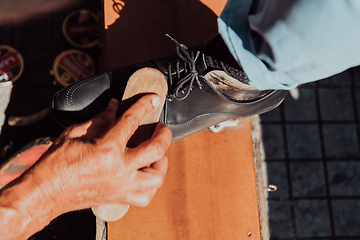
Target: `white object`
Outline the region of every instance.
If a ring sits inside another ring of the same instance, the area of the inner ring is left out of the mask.
[[[209,130],[216,133],[222,130],[223,128],[228,127],[233,127],[237,126],[238,122],[238,120],[237,119],[233,119],[231,120],[225,121],[210,127]]]
[[[5,120],[5,112],[9,103],[12,89],[13,86],[11,81],[0,81],[0,133]]]

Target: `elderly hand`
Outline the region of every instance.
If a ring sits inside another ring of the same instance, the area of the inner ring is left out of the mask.
[[[51,220],[62,213],[104,204],[120,203],[138,206],[147,206],[158,189],[162,185],[167,169],[168,163],[165,153],[172,139],[171,130],[159,122],[152,137],[135,148],[125,147],[128,141],[138,127],[142,118],[160,103],[159,97],[152,93],[141,98],[125,112],[121,118],[116,121],[116,115],[118,104],[116,99],[111,100],[106,110],[88,122],[70,127],[56,140],[50,148],[38,161],[35,165],[16,181],[5,187],[0,193],[0,220],[2,211],[7,208],[13,210],[11,215],[6,210],[1,224],[14,220],[15,213],[25,220],[24,230],[29,229],[29,225],[34,225],[35,232],[43,228]],[[24,235],[28,237],[33,234],[34,230]],[[14,231],[21,229],[17,226]]]

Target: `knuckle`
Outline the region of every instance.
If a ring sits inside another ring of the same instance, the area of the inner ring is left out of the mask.
[[[144,196],[140,198],[138,203],[139,207],[145,207],[149,205],[151,201],[152,197],[148,195],[144,195]]]
[[[152,150],[154,158],[158,159],[164,157],[167,150],[167,147],[163,144],[159,142],[154,142],[152,145]]]
[[[146,95],[140,98],[137,102],[138,104],[142,106],[142,108],[150,108],[150,106],[153,107],[152,104],[149,104],[149,96],[151,95],[147,94],[149,95]]]
[[[108,119],[100,117],[101,118],[94,119],[93,125],[89,128],[92,129],[92,126],[95,131],[97,130],[98,131],[103,131],[108,128],[109,124],[109,123]]]
[[[65,133],[67,133],[73,131],[73,129],[77,127],[76,125],[72,125],[68,127],[65,131]]]
[[[100,126],[106,126],[108,124],[109,120],[109,116],[104,114],[103,114],[101,115],[100,115],[94,118],[94,120],[96,120]]]
[[[154,183],[154,187],[156,188],[160,188],[163,184],[164,180],[163,176],[157,176],[156,178],[155,176]]]
[[[165,125],[164,126],[163,130],[168,136],[169,134],[170,139],[172,136],[172,132],[170,128]]]
[[[137,119],[134,115],[130,114],[127,114],[123,116],[122,119],[124,123],[125,127],[126,127],[130,130],[133,131],[137,129],[139,124],[139,119]]]
[[[75,130],[79,127],[76,125],[72,125],[67,128],[66,129],[63,133],[62,135],[66,136],[70,135],[75,131],[77,131]]]
[[[113,142],[107,142],[100,145],[99,146],[97,153],[99,154],[98,159],[103,159],[104,161],[103,163],[113,164],[119,162],[118,159],[122,159],[122,153],[118,145],[115,141],[111,141]],[[115,170],[115,165],[114,168]]]
[[[122,117],[122,118],[125,122],[138,123],[139,121],[135,116],[134,114],[129,114],[131,113],[127,114],[125,113]]]

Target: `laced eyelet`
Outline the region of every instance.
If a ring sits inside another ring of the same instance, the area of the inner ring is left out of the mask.
[[[176,52],[179,57],[184,61],[184,71],[186,76],[178,81],[176,85],[172,94],[175,99],[180,100],[184,100],[190,93],[193,89],[192,88],[195,81],[201,90],[203,88],[199,79],[199,74],[196,69],[194,52],[189,53],[187,46],[181,44],[176,40],[167,34],[165,35],[170,38],[176,45]],[[180,78],[180,69],[179,67],[180,65],[178,61],[176,64],[176,69],[177,77]],[[169,78],[170,86],[172,86],[171,66],[169,69]],[[180,91],[183,96],[179,97],[178,95]],[[187,91],[184,87],[188,86]]]
[[[173,96],[169,95],[167,95],[166,98],[167,101],[171,102],[173,98]]]

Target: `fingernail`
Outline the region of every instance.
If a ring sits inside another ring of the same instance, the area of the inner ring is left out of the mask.
[[[119,102],[115,99],[111,99],[107,107],[108,112],[109,111],[113,110],[117,107],[118,103]]]
[[[159,106],[161,104],[161,100],[160,97],[156,96],[155,96],[152,101],[152,105],[155,107]]]

